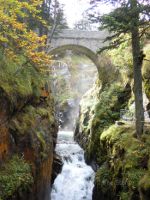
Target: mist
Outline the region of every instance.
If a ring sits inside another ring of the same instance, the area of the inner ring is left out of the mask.
[[[55,106],[57,118],[59,125],[60,130],[74,130],[76,122],[79,112],[79,107],[80,101],[82,97],[92,86],[96,79],[97,75],[97,69],[93,62],[83,54],[78,54],[72,51],[66,51],[60,55],[56,55],[55,58],[56,59],[52,66],[52,77],[53,77],[51,82],[52,84],[52,90],[55,101]]]

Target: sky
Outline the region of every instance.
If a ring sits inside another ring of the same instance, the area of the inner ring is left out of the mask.
[[[68,24],[70,28],[73,28],[74,23],[75,23],[81,19],[82,19],[82,13],[87,9],[90,7],[90,3],[89,5],[90,0],[60,0],[58,1],[62,4],[64,4],[64,13],[66,17]],[[110,11],[110,7],[107,6],[109,5],[101,5],[100,10],[101,13],[105,13]]]

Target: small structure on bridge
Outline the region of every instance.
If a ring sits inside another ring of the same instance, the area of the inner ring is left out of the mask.
[[[97,27],[92,24],[91,23],[88,19],[83,19],[79,21],[75,24],[74,29],[77,30],[81,30],[92,31],[97,30]]]

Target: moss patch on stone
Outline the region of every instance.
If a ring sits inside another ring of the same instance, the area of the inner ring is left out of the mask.
[[[45,118],[48,119],[50,124],[53,123],[54,123],[55,120],[53,115],[52,114],[47,108],[37,107],[37,108],[33,106],[29,105],[31,106],[26,106],[22,113],[18,113],[17,117],[14,117],[11,121],[10,128],[17,133],[20,134],[24,135],[25,134],[29,131],[29,129],[33,128],[34,129],[37,122],[36,119],[39,119],[39,121]]]
[[[14,156],[7,162],[1,167],[0,172],[0,200],[4,200],[11,197],[16,191],[19,192],[29,189],[30,186],[33,182],[33,178],[31,172],[31,168],[29,164],[27,163],[26,163],[24,159],[17,156],[17,155],[15,156]]]
[[[105,154],[103,155],[105,159],[105,168],[103,164],[97,172],[96,177],[96,182],[100,186],[100,190],[103,190],[103,182],[107,182],[109,187],[107,190],[104,186],[104,191],[101,192],[105,193],[111,191],[112,191],[112,195],[114,195],[116,199],[123,200],[138,198],[140,197],[139,191],[148,191],[150,186],[149,182],[150,178],[149,167],[148,163],[150,151],[150,144],[149,146],[150,138],[150,130],[147,130],[143,137],[141,141],[134,137],[135,129],[133,125],[123,125],[121,126],[113,125],[107,129],[101,134],[100,139],[101,146],[104,148]],[[109,188],[111,186],[111,190]],[[107,176],[105,175],[110,174]]]
[[[97,86],[96,91],[94,87],[95,94],[91,89],[91,91],[87,93],[85,97],[82,99],[81,104],[81,109],[80,111],[81,113],[79,121],[80,127],[80,131],[82,131],[82,135],[89,139],[88,140],[88,141],[84,147],[86,151],[86,157],[89,161],[93,159],[99,164],[103,162],[101,154],[103,151],[103,149],[101,149],[99,137],[104,129],[114,123],[120,116],[120,109],[125,108],[126,104],[127,106],[127,101],[130,97],[130,86],[126,88],[118,83],[115,83],[110,86],[106,87],[102,90],[101,89],[99,85]],[[94,101],[92,100],[96,97]]]
[[[50,154],[48,153],[52,150],[53,142],[52,134],[53,132],[53,128],[55,128],[56,124],[54,116],[52,112],[51,113],[51,108],[47,107],[35,107],[30,105],[25,107],[22,111],[15,116],[14,116],[10,122],[9,127],[10,132],[14,140],[15,145],[17,145],[21,151],[28,146],[28,148],[33,149],[34,149],[36,158],[39,160],[47,159],[45,158]]]
[[[150,60],[150,44],[147,44],[145,48],[144,47],[144,52],[146,55],[146,60],[144,61],[142,70],[144,81],[144,86],[145,92],[147,96],[149,99],[150,101],[150,62],[147,60]]]
[[[21,103],[25,103],[28,99],[35,98],[33,99],[39,98],[41,91],[42,90],[40,90],[43,85],[45,81],[45,79],[43,75],[33,66],[26,61],[25,58],[20,57],[20,60],[16,63],[1,55],[0,61],[1,59],[0,66],[1,70],[0,77],[0,89],[5,95],[10,104],[10,106],[15,107],[15,109],[19,109],[18,108]]]

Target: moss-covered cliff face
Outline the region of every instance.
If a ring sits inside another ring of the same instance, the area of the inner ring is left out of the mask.
[[[102,88],[98,83],[82,99],[80,107],[80,115],[77,124],[75,134],[75,138],[85,151],[86,160],[96,168],[95,186],[93,192],[93,200],[136,200],[148,200],[150,196],[150,168],[149,164],[150,146],[150,131],[149,127],[145,128],[145,131],[141,140],[138,140],[135,135],[135,130],[132,123],[114,123],[120,119],[120,110],[127,107],[131,94],[131,88],[129,84],[123,84],[117,81],[112,83],[109,85]]]
[[[85,150],[85,154],[87,161],[87,162],[94,161],[98,164],[100,164],[103,162],[103,158],[101,154],[103,155],[103,148],[101,149],[99,138],[103,130],[108,127],[112,124],[117,120],[119,119],[120,115],[120,109],[122,109],[126,106],[131,94],[131,89],[129,84],[123,85],[120,84],[116,82],[112,83],[112,84],[105,87],[101,87],[99,80],[95,85],[83,98],[80,105],[80,114],[79,119],[77,123],[75,134],[75,138],[79,143],[86,151]]]
[[[98,198],[105,199],[127,200],[140,199],[145,200],[149,199],[150,191],[150,187],[149,182],[150,178],[149,173],[150,170],[148,162],[149,162],[150,144],[150,130],[147,130],[143,136],[141,141],[135,138],[135,130],[133,126],[125,124],[127,125],[120,125],[122,126],[113,125],[104,131],[102,133],[100,137],[100,145],[103,146],[105,153],[105,160],[96,173],[95,186],[93,194],[93,199],[100,199]]]
[[[146,60],[144,62],[142,72],[143,70],[143,74],[144,86],[145,92],[149,100],[149,103],[150,101],[150,44],[147,44],[145,48]],[[150,103],[147,105],[147,110],[149,110],[149,116],[150,114]]]
[[[2,58],[0,65],[1,69],[0,80],[0,200],[11,199],[20,199],[45,200],[49,199],[50,187],[52,172],[53,157],[57,134],[57,125],[54,117],[53,100],[50,93],[45,96],[42,95],[41,90],[44,84],[44,78],[34,67],[26,65],[26,67],[15,65],[12,63],[6,62]]]

